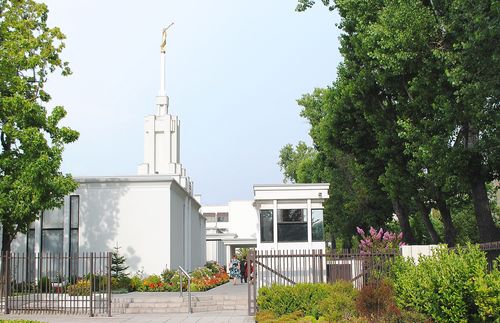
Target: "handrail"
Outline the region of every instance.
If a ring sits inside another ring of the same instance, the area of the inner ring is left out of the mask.
[[[180,289],[180,297],[184,296],[183,295],[182,276],[183,273],[187,278],[188,280],[187,292],[188,290],[188,313],[192,313],[191,298],[191,277],[180,265],[179,267],[179,271]]]

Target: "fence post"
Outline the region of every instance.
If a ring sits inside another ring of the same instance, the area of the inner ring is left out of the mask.
[[[94,276],[94,254],[92,251],[90,254],[90,317],[92,317],[94,316],[93,309],[93,294]]]
[[[107,262],[108,268],[107,269],[108,277],[107,295],[108,313],[108,317],[111,317],[112,308],[111,289],[112,278],[111,275],[112,253],[110,252],[107,253],[108,257],[107,256],[108,260]]]
[[[247,268],[248,286],[247,284],[248,290],[248,315],[251,316],[255,314],[256,310],[256,283],[257,285],[256,277],[257,269],[255,261],[256,255],[256,249],[250,249],[247,256]],[[253,267],[253,272],[252,270]]]
[[[4,284],[4,294],[5,300],[4,311],[5,315],[10,313],[8,300],[10,283],[10,277],[9,273],[10,265],[10,253],[5,252],[4,255],[5,256],[4,263],[4,278],[3,276]]]

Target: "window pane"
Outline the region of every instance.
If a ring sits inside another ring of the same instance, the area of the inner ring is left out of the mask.
[[[278,242],[307,242],[307,223],[290,223],[278,223]]]
[[[260,232],[261,242],[272,242],[274,241],[273,232],[273,210],[260,210]]]
[[[79,226],[79,196],[70,196],[70,220],[71,228],[78,228]]]
[[[62,207],[57,209],[49,210],[43,212],[42,220],[42,224],[43,228],[63,228],[63,211]]]
[[[323,210],[321,209],[314,209],[316,210],[312,210],[312,240],[315,241],[324,241],[324,236],[323,215]]]
[[[217,222],[228,222],[228,213],[224,212],[222,213],[217,213]]]
[[[63,252],[63,231],[62,229],[60,230],[43,230],[42,233],[42,253],[58,253],[58,254]]]
[[[278,221],[279,223],[284,222],[307,222],[307,210],[305,209],[279,209],[278,212]]]
[[[70,232],[70,253],[71,255],[78,254],[79,250],[78,245],[79,247],[79,231],[75,229],[72,229]]]
[[[30,254],[34,254],[35,252],[35,231],[34,229],[30,229],[28,232],[27,237],[27,253]]]

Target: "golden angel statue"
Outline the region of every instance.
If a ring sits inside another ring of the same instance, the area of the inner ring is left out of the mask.
[[[167,34],[167,30],[175,23],[171,23],[168,27],[164,28],[162,32],[162,41],[160,47],[161,53],[165,53],[166,51],[166,46]]]

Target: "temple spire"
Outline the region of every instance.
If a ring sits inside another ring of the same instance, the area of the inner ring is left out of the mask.
[[[157,96],[158,115],[164,115],[168,113],[168,97],[165,90],[165,58],[166,54],[167,36],[167,30],[175,23],[171,23],[170,25],[162,30],[162,41],[160,45],[160,88],[158,98]]]

